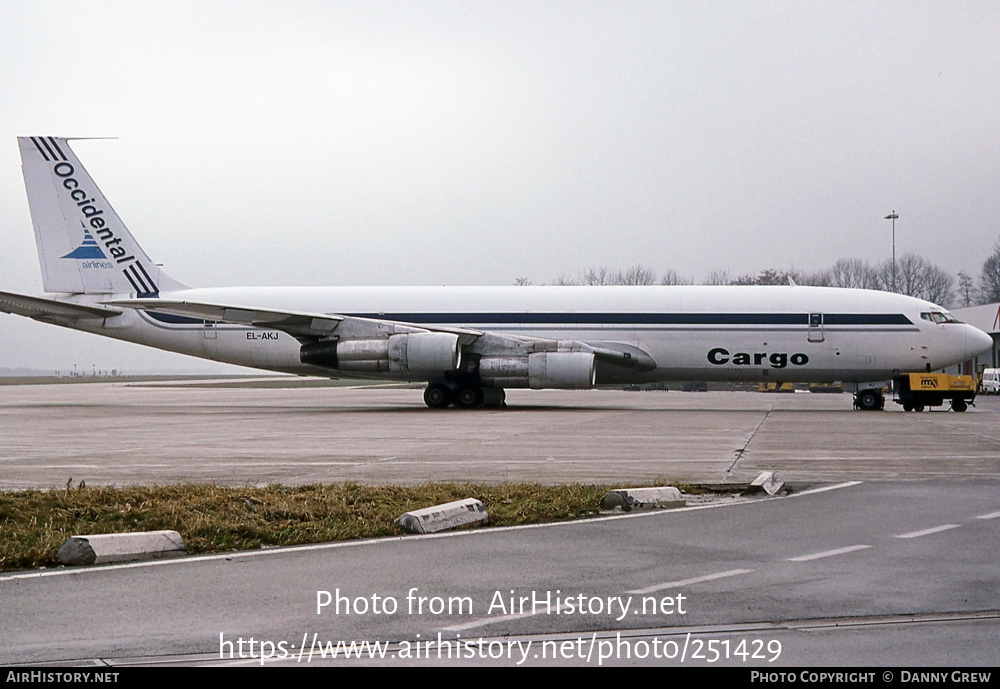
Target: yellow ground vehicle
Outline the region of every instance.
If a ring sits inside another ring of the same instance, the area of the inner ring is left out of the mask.
[[[786,383],[762,382],[758,384],[758,390],[761,392],[788,392],[795,393],[795,387],[793,383]]]
[[[896,377],[894,381],[894,401],[902,405],[905,411],[921,411],[926,407],[943,405],[945,400],[950,400],[952,410],[963,413],[976,396],[975,381],[972,376],[924,373],[915,373]]]
[[[810,392],[819,393],[840,393],[844,392],[842,383],[837,382],[823,383],[813,383],[808,383],[808,388]]]

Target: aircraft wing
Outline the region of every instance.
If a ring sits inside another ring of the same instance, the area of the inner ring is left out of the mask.
[[[244,306],[160,299],[120,299],[106,303],[113,306],[138,309],[203,320],[278,330],[293,336],[304,343],[328,338],[355,339],[370,339],[410,333],[446,333],[457,336],[459,343],[478,353],[498,354],[526,354],[534,352],[592,352],[597,360],[631,369],[650,370],[656,367],[655,361],[644,351],[633,345],[613,343],[590,344],[574,341],[564,341],[456,327],[420,324],[335,314],[290,311]]]
[[[0,292],[0,311],[32,318],[37,320],[88,319],[101,319],[116,316],[122,313],[122,309],[108,306],[79,304],[71,302],[7,292]]]
[[[290,311],[231,305],[157,299],[130,299],[106,302],[113,305],[210,321],[279,330],[298,338],[312,339],[332,336],[351,337],[376,337],[409,332],[443,332],[458,335],[465,345],[480,336],[482,332],[469,329],[418,325],[380,319],[373,319],[335,314]]]
[[[285,311],[217,304],[157,299],[127,299],[107,303],[128,308],[164,313],[177,316],[222,323],[227,323],[280,330],[297,337],[302,336],[320,337],[328,335],[341,324],[344,318],[338,315]]]

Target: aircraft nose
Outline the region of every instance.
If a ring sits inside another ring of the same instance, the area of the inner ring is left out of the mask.
[[[969,359],[993,347],[993,338],[988,334],[972,326],[969,326],[966,338]]]

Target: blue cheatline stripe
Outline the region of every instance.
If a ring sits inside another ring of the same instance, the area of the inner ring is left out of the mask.
[[[586,313],[478,313],[405,313],[343,314],[364,318],[422,324],[469,324],[483,326],[494,324],[534,325],[549,326],[572,325],[578,329],[596,325],[635,326],[666,325],[705,325],[735,328],[749,326],[805,326],[809,324],[809,314],[702,314]],[[823,314],[824,325],[893,326],[913,325],[904,314]],[[202,323],[202,320],[164,314],[156,312],[148,312],[153,319],[166,323]]]
[[[823,323],[826,325],[912,325],[912,322],[904,314],[823,314]]]
[[[639,325],[716,325],[720,326],[783,325],[807,326],[810,322],[808,313],[578,313],[552,312],[518,313],[505,312],[498,313],[401,313],[349,314],[365,318],[432,324],[487,324],[616,325],[624,326]],[[823,325],[912,325],[911,321],[903,314],[823,314]]]

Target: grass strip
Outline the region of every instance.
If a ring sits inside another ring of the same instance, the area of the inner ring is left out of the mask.
[[[179,531],[192,555],[396,535],[402,533],[393,522],[407,511],[470,497],[484,502],[492,525],[501,526],[561,521],[598,515],[600,501],[612,486],[580,485],[501,484],[497,485],[437,483],[414,486],[373,486],[347,483],[291,486],[233,487],[193,484],[123,487],[68,487],[64,490],[0,492],[0,571],[57,566],[56,551],[72,535],[140,532],[167,529]],[[693,486],[677,486],[685,493],[704,492]]]

